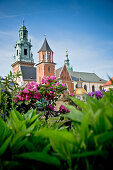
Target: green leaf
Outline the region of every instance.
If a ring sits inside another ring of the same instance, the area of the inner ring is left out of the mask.
[[[100,110],[99,108],[94,116],[94,123],[93,121],[95,132],[97,133],[101,133],[111,129],[112,127],[112,125],[108,118],[107,118],[105,113],[104,108],[100,108]]]
[[[63,118],[64,117],[70,118],[72,121],[81,122],[82,121],[85,115],[85,114],[78,110],[73,106],[69,105],[66,105],[66,106],[70,111],[70,113],[66,114],[62,114]]]
[[[89,121],[88,123],[89,119],[89,114],[86,114],[82,122],[81,127],[80,133],[82,141],[82,143],[83,141],[86,147],[88,143],[88,139],[89,131],[88,125]]]
[[[84,102],[74,97],[68,96],[69,99],[73,101],[73,103],[80,107],[82,110],[82,111],[86,113],[88,110],[88,105]]]
[[[29,119],[30,120],[32,116],[33,112],[33,109],[29,110],[25,115],[24,113],[24,118],[27,119]]]
[[[11,141],[12,137],[12,135],[10,135],[4,142],[0,148],[0,156],[3,155]]]
[[[92,156],[97,156],[101,155],[102,156],[108,153],[104,151],[100,151],[96,150],[98,151],[94,151],[84,152],[80,153],[72,154],[72,157],[75,158],[77,157],[78,158]]]
[[[53,165],[57,167],[60,167],[61,164],[58,158],[54,156],[49,156],[51,155],[44,153],[46,152],[30,152],[26,153],[15,155],[16,158],[21,158],[31,160],[39,161],[44,163]]]
[[[100,134],[95,136],[95,139],[96,143],[100,145],[100,144],[104,144],[103,145],[108,142],[108,141],[113,140],[113,131],[109,132],[102,133]]]

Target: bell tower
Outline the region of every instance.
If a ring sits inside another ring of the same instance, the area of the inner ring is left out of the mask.
[[[15,49],[16,53],[13,57],[13,65],[12,63],[13,70],[13,74],[19,70],[20,66],[34,66],[35,63],[34,62],[33,55],[31,51],[31,46],[32,48],[31,41],[32,40],[28,41],[28,33],[27,29],[24,24],[24,20],[23,18],[23,23],[19,30],[19,39],[20,40],[16,41]]]
[[[46,39],[47,38],[45,38],[44,42],[41,48],[38,52],[38,57],[37,72],[37,82],[40,83],[41,83],[41,79],[44,78],[42,77],[46,75],[47,76],[55,76],[55,63],[53,61],[53,52],[50,47]]]

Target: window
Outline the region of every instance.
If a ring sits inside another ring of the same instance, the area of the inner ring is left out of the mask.
[[[94,84],[92,87],[92,92],[96,91],[95,90]]]
[[[24,38],[26,35],[26,33],[24,33]]]
[[[45,60],[45,55],[43,55],[43,60]]]
[[[50,53],[48,56],[48,60],[51,60]]]
[[[24,49],[24,55],[27,55],[27,49]]]
[[[50,65],[48,68],[48,72],[50,72]]]
[[[86,90],[87,93],[87,87],[88,86],[84,85],[84,89]]]
[[[40,66],[39,68],[39,74],[40,72]]]
[[[76,84],[76,88],[78,88],[78,84]]]
[[[17,51],[17,57],[18,55],[18,49]]]

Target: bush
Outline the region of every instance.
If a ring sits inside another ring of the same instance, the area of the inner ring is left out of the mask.
[[[103,98],[100,100],[86,96],[86,103],[83,102],[73,97],[69,97],[73,102],[81,108],[81,110],[77,110],[74,106],[68,105],[67,107],[70,111],[70,113],[62,114],[62,117],[70,119],[72,122],[70,130],[67,130],[68,127],[62,126],[62,127],[57,125],[63,122],[53,122],[52,126],[49,126],[49,121],[47,122],[41,117],[43,113],[37,115],[37,111],[32,109],[23,115],[14,109],[10,111],[10,116],[5,123],[1,118],[0,120],[0,167],[3,169],[13,169],[18,168],[33,169],[37,169],[37,167],[40,169],[50,168],[51,169],[77,169],[81,170],[85,169],[89,170],[100,169],[98,170],[108,169],[112,169],[113,144],[112,146],[113,140],[113,91],[108,91],[110,92],[104,94]],[[60,115],[58,118],[60,119]]]

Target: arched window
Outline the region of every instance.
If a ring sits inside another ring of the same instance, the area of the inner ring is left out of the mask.
[[[43,60],[45,60],[45,55],[43,55]]]
[[[48,68],[48,72],[50,72],[50,65]]]
[[[87,93],[87,87],[88,86],[84,85],[84,89],[86,90]]]
[[[48,54],[48,60],[51,60],[50,54]]]
[[[92,92],[96,91],[95,90],[95,86],[93,84],[92,88]]]
[[[18,49],[17,51],[17,57],[18,55]]]

